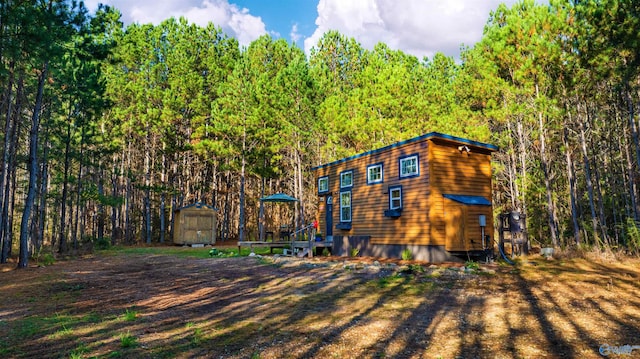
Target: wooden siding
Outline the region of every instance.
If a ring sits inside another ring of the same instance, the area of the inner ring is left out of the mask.
[[[454,202],[443,197],[444,194],[457,194],[479,196],[492,200],[490,152],[481,150],[471,147],[469,152],[457,150],[459,144],[432,140],[429,149],[429,158],[431,178],[431,190],[429,218],[431,225],[431,234],[432,244],[445,245],[449,251],[462,251],[474,249],[481,249],[481,228],[477,224],[479,214],[486,215],[487,225],[484,235],[489,235],[493,240],[493,219],[491,206],[468,206],[464,213],[460,214],[453,210],[453,204],[449,205],[449,212],[446,211],[445,202]],[[462,215],[460,226],[467,229],[454,230],[452,226],[453,220],[447,217],[448,213],[455,216]],[[468,243],[464,246],[455,244],[458,235],[463,235]],[[452,238],[448,238],[447,228],[450,233]]]
[[[340,223],[340,205],[339,201],[340,185],[340,173],[349,170],[353,170],[352,203],[352,230],[339,230],[334,228],[333,236],[371,236],[371,244],[428,244],[429,223],[428,218],[429,176],[427,157],[427,145],[426,140],[392,148],[387,151],[360,157],[316,170],[316,183],[318,178],[329,175],[329,192],[333,197],[333,225]],[[389,187],[401,186],[403,207],[402,213],[399,218],[384,217],[384,211],[389,209]],[[419,170],[419,176],[401,179],[399,175],[399,158],[418,154]],[[383,183],[367,184],[367,166],[383,163]],[[322,205],[318,218],[321,233],[327,233],[324,212],[326,206]],[[326,195],[320,194],[322,203],[326,202]]]
[[[482,250],[482,238],[478,215],[485,215],[487,223],[484,233],[493,239],[493,219],[491,206],[466,205],[444,198],[444,194],[481,196],[491,201],[491,167],[490,160],[492,149],[448,139],[436,138],[426,138],[421,140],[399,145],[346,159],[316,168],[316,185],[319,177],[329,176],[329,192],[319,195],[320,203],[318,217],[320,231],[326,235],[325,211],[327,195],[333,196],[333,236],[370,236],[371,244],[408,245],[435,245],[444,246],[450,251]],[[334,227],[340,223],[340,174],[345,171],[353,171],[353,184],[351,188],[352,214],[351,230],[342,230]],[[389,187],[402,186],[403,210],[398,218],[385,217],[384,212],[389,209]],[[414,154],[419,155],[419,176],[400,179],[399,174],[399,159]],[[367,166],[383,163],[383,183],[367,184]],[[459,145],[467,145],[471,152],[458,150]]]

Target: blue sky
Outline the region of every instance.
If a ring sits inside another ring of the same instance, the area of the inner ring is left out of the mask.
[[[251,13],[261,17],[266,26],[268,32],[291,41],[291,35],[295,27],[295,33],[301,36],[300,39],[310,36],[314,32],[315,28],[314,24],[318,14],[317,10],[318,0],[282,0],[276,1],[242,0],[230,1],[241,7],[249,9]],[[302,48],[302,42],[298,43]]]
[[[267,33],[296,44],[308,53],[326,31],[336,30],[349,37],[353,37],[367,49],[372,49],[379,42],[383,42],[393,49],[398,49],[421,58],[432,57],[437,51],[458,58],[461,44],[471,46],[481,38],[483,28],[491,11],[501,3],[514,4],[515,0],[295,0],[84,0],[89,10],[95,10],[99,2],[114,6],[122,12],[124,24],[136,23],[157,23],[171,17],[186,17],[189,21],[203,26],[210,22],[222,28],[228,35],[236,37],[243,47],[260,36]]]

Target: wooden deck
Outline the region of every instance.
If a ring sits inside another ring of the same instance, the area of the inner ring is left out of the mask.
[[[302,249],[304,253],[305,249],[309,257],[313,257],[313,250],[308,250],[308,249],[332,247],[334,242],[330,241],[264,241],[239,241],[238,246],[239,252],[242,247],[248,247],[252,249],[254,247],[270,247],[270,253],[273,253],[273,248],[287,248]]]

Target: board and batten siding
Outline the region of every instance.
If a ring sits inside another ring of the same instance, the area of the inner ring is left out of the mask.
[[[431,191],[429,219],[431,223],[431,233],[432,243],[438,245],[445,245],[448,251],[482,250],[482,244],[481,228],[477,222],[478,216],[482,214],[486,216],[487,226],[484,234],[493,239],[493,215],[491,206],[473,206],[458,204],[451,200],[444,198],[443,194],[451,194],[481,196],[489,200],[492,198],[490,151],[481,148],[469,146],[470,152],[458,150],[459,143],[432,139],[429,148],[429,159],[431,178]],[[457,207],[461,207],[464,223],[461,223],[457,230],[453,224],[457,220],[450,218],[457,215]],[[447,229],[451,231],[463,231],[462,235],[466,240],[464,245],[458,245],[454,243],[458,233],[447,233]]]
[[[426,140],[395,147],[385,151],[362,156],[329,166],[317,169],[317,179],[324,176],[329,176],[329,191],[333,198],[333,225],[340,223],[340,173],[353,170],[352,203],[352,228],[348,230],[333,229],[333,236],[371,236],[371,244],[429,244],[429,207],[428,203],[429,193],[429,169]],[[389,187],[401,186],[403,207],[402,214],[397,218],[385,217],[384,212],[389,209]],[[418,154],[419,177],[399,178],[399,158]],[[367,184],[367,166],[381,163],[383,167],[383,183]],[[322,210],[318,219],[321,231],[326,234],[326,223],[324,213],[324,205],[320,205]],[[326,201],[326,195],[321,195],[321,201]]]

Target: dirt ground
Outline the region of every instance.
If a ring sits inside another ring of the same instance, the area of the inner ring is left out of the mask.
[[[51,266],[14,270],[0,266],[0,357],[19,358],[371,358],[599,358],[601,349],[612,357],[640,357],[640,349],[632,350],[630,356],[610,353],[624,345],[640,345],[640,261],[605,262],[582,259],[547,260],[536,256],[524,259],[516,266],[492,264],[466,270],[458,265],[435,265],[366,259],[334,258],[249,257],[196,259],[171,255],[110,254],[98,253],[78,259],[57,262]]]

